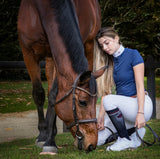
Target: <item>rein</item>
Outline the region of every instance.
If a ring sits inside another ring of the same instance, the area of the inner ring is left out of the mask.
[[[152,143],[150,143],[146,141],[143,140],[138,133],[138,129],[136,126],[135,131],[138,138],[139,138],[143,145],[143,146],[147,145],[145,146],[153,146],[151,145],[155,144],[156,140],[156,138],[159,143],[160,146],[160,137],[154,132],[156,131],[152,131],[154,130],[147,124],[145,126],[152,132],[154,139]],[[107,128],[112,134],[112,135],[111,139],[116,140],[117,138],[116,132],[115,134],[109,127],[105,126],[105,128]],[[108,144],[110,141],[109,139]]]
[[[141,141],[144,147],[146,145],[147,146],[151,146],[156,142],[156,138],[158,141],[160,146],[160,138],[153,130],[147,123],[146,126],[152,133],[154,137],[154,139],[152,143],[150,143],[146,141],[143,140],[139,135],[137,129],[138,131],[137,126],[135,130],[136,130],[136,134],[137,136]]]

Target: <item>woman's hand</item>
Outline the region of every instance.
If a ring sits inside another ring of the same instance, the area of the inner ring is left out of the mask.
[[[104,129],[104,116],[98,116],[98,124],[97,122],[98,126],[98,131],[100,131]]]
[[[135,127],[139,128],[138,129],[145,126],[145,121],[144,114],[142,113],[137,113],[135,124]]]

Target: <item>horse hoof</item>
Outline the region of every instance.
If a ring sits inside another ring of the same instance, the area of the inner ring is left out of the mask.
[[[56,155],[58,153],[46,152],[41,152],[40,155]]]
[[[41,152],[48,152],[53,153],[57,153],[58,151],[57,147],[53,146],[43,146],[43,151]]]
[[[43,146],[45,142],[46,141],[38,141],[38,139],[36,139],[35,144],[37,147],[42,148],[43,148]]]

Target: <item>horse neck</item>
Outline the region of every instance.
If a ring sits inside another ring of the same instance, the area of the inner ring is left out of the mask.
[[[47,36],[51,51],[52,54],[55,61],[58,72],[62,73],[64,70],[64,72],[68,72],[69,71],[73,73],[75,72],[78,74],[88,69],[88,63],[86,58],[84,54],[84,49],[83,44],[80,33],[77,20],[75,11],[72,2],[74,1],[70,0],[65,1],[59,0],[51,0],[51,3],[49,0],[43,1],[41,1],[35,0],[40,16],[42,23],[42,25]]]
[[[59,60],[59,63],[57,67],[57,71],[58,85],[59,89],[62,89],[62,91],[68,91],[71,87],[72,86],[74,81],[78,75],[79,74],[75,72],[72,66],[71,61],[67,58],[70,58],[66,55],[68,54],[64,54],[64,56],[59,56],[57,57],[62,59],[60,61],[60,59],[56,61],[58,62]]]

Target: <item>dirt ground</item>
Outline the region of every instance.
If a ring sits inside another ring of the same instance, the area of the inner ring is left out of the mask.
[[[29,138],[37,137],[38,133],[37,124],[38,122],[37,111],[28,111],[26,112],[20,113],[16,113],[0,114],[0,143],[4,142],[8,142],[12,141],[16,139]],[[63,133],[63,123],[58,117],[57,120],[57,124],[58,134],[61,133]],[[156,100],[156,108],[157,112],[156,117],[158,119],[160,119],[160,98]],[[97,116],[99,111],[99,106],[97,106]]]
[[[25,138],[30,138],[37,137],[38,135],[38,130],[37,126],[38,124],[38,120],[37,111],[25,111],[27,112],[19,113],[14,113],[0,114],[0,142],[8,142],[12,141],[16,139]],[[58,134],[61,133],[63,133],[63,123],[58,117],[57,120],[57,124]]]

